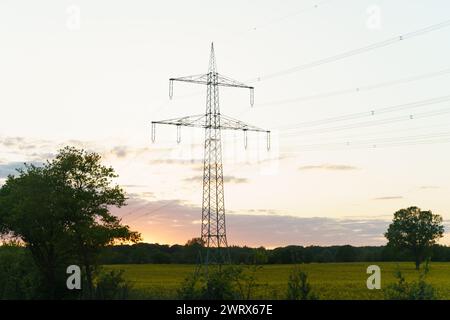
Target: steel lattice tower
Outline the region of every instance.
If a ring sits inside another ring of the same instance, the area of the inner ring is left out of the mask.
[[[213,43],[211,46],[211,51],[210,55],[208,73],[199,75],[169,79],[169,97],[172,98],[173,92],[173,81],[179,81],[207,85],[206,114],[159,121],[152,121],[152,141],[155,142],[155,130],[156,124],[175,125],[177,129],[177,142],[181,143],[181,126],[205,128],[204,150],[202,217],[201,230],[201,239],[206,249],[206,254],[204,258],[204,265],[230,263],[227,247],[224,194],[221,129],[236,130],[244,131],[244,144],[247,148],[247,131],[267,132],[267,148],[270,149],[270,131],[261,129],[244,123],[238,120],[220,114],[219,99],[219,87],[223,86],[250,89],[250,102],[253,106],[253,87],[220,75],[217,70]]]

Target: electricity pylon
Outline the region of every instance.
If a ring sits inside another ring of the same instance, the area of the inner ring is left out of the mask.
[[[181,143],[181,126],[205,128],[203,176],[203,193],[202,210],[201,239],[206,249],[203,263],[207,266],[211,264],[222,264],[230,262],[227,246],[225,212],[222,155],[221,130],[240,130],[244,132],[244,144],[247,148],[247,131],[263,132],[267,133],[267,148],[270,149],[270,132],[221,114],[219,107],[219,86],[250,89],[250,102],[253,106],[253,96],[254,88],[219,74],[217,70],[213,43],[211,49],[208,73],[204,74],[169,79],[169,98],[173,97],[173,82],[178,81],[206,85],[207,89],[206,112],[205,114],[184,117],[160,121],[152,121],[152,141],[155,142],[155,132],[156,124],[173,125],[177,127],[177,142]]]

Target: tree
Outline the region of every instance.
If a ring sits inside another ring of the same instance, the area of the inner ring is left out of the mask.
[[[443,220],[441,216],[433,214],[431,211],[423,211],[417,207],[411,207],[395,212],[393,220],[384,236],[388,239],[388,246],[409,251],[413,255],[415,263],[416,269],[419,269],[421,263],[426,259],[430,249],[436,242],[440,238],[443,236],[444,228],[442,224]]]
[[[199,237],[195,238],[193,238],[189,240],[186,242],[185,246],[190,247],[190,246],[200,248],[204,247],[204,241]]]
[[[205,242],[199,237],[197,238],[193,238],[187,241],[183,248],[180,249],[182,249],[182,253],[181,253],[184,259],[183,260],[188,263],[199,263],[201,260],[201,251],[203,250]]]
[[[120,207],[125,205],[125,195],[122,189],[116,185],[112,185],[112,179],[117,177],[113,168],[104,166],[100,162],[101,158],[98,154],[69,147],[62,149],[54,160],[49,163],[52,173],[69,190],[61,200],[69,209],[69,215],[71,226],[69,230],[73,252],[77,255],[78,260],[83,266],[86,279],[88,297],[92,295],[93,287],[93,275],[101,250],[106,246],[119,241],[124,242],[128,241],[135,242],[140,241],[140,234],[130,231],[128,226],[121,225],[118,218],[110,214],[109,209],[112,206]]]
[[[51,298],[63,297],[61,291],[65,282],[60,279],[69,263],[78,264],[83,267],[88,298],[92,296],[94,277],[98,257],[102,249],[108,245],[118,242],[137,242],[140,238],[139,234],[129,230],[128,226],[122,225],[120,220],[109,212],[111,206],[119,207],[125,205],[125,195],[120,187],[112,185],[112,179],[116,177],[114,170],[101,164],[99,155],[74,148],[66,147],[60,151],[54,160],[46,163],[41,167],[26,165],[16,178],[10,175],[0,191],[0,231],[22,241],[29,249],[37,266],[41,272],[46,289],[46,297]]]
[[[356,260],[356,253],[354,247],[353,247],[349,245],[343,245],[345,246],[341,246],[337,249],[336,256],[336,261],[339,262],[352,262]]]
[[[26,165],[24,169],[18,170],[18,177],[9,176],[0,190],[0,225],[2,225],[2,234],[6,234],[13,239],[18,239],[26,244],[40,273],[40,286],[42,290],[43,298],[54,298],[62,294],[64,280],[60,277],[64,274],[63,267],[67,259],[67,239],[65,235],[66,217],[66,210],[55,205],[55,200],[58,196],[59,187],[56,180],[49,173],[48,168],[31,165]]]

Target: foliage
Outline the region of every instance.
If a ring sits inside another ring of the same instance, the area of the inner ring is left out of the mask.
[[[412,261],[413,257],[408,251],[390,246],[357,247],[343,246],[331,246],[327,247],[311,246],[306,247],[298,246],[281,247],[273,249],[255,248],[233,246],[228,249],[233,262],[240,265],[265,264],[285,264],[321,262],[319,263],[379,261]],[[100,264],[145,264],[150,263],[197,264],[200,245],[195,244],[191,245],[165,245],[159,244],[137,243],[139,244],[107,246],[103,249],[100,259]],[[433,261],[450,261],[450,246],[433,245],[430,250]]]
[[[356,257],[355,251],[354,247],[353,247],[349,245],[343,245],[345,246],[341,246],[337,249],[336,256],[336,260],[342,262],[351,262],[355,261]]]
[[[213,268],[209,268],[208,274],[200,273],[201,271],[197,270],[186,278],[178,291],[179,297],[182,299],[186,299],[190,300],[201,299],[218,300],[231,299],[235,298],[235,292],[233,286],[233,279],[235,276],[236,268]]]
[[[423,271],[420,272],[418,281],[415,281],[411,283],[408,283],[400,270],[396,271],[395,275],[397,282],[390,285],[385,289],[385,298],[389,300],[433,300],[437,299],[437,294],[435,288],[430,284],[425,281],[426,275],[428,274],[429,270],[428,262],[427,262]]]
[[[200,299],[201,295],[199,291],[199,286],[200,276],[199,274],[196,270],[195,272],[190,274],[186,276],[177,292],[178,297],[183,300],[191,300]]]
[[[114,270],[108,271],[100,271],[95,281],[94,286],[92,297],[93,299],[102,300],[124,300],[129,298],[132,287],[130,283],[124,279],[122,270],[118,271]],[[86,298],[90,298],[89,296]]]
[[[230,266],[225,267],[209,268],[207,277],[203,278],[203,282],[200,288],[200,296],[202,299],[217,300],[230,300],[238,298],[238,293],[236,289],[236,281],[242,274],[242,268],[238,267]]]
[[[257,278],[257,274],[263,267],[263,266],[256,264],[249,266],[246,270],[241,268],[241,271],[235,279],[236,285],[239,295],[239,299],[244,300],[249,300],[257,298],[257,292],[261,289],[259,288],[267,287],[267,283],[260,283]],[[255,260],[262,257],[257,254]]]
[[[35,268],[30,254],[16,242],[9,242],[0,247],[0,299],[33,299],[39,297],[36,286],[38,282],[38,274],[36,268]]]
[[[88,295],[92,294],[94,277],[99,255],[104,247],[119,242],[137,242],[141,236],[122,224],[118,218],[112,215],[109,210],[111,206],[119,207],[125,205],[125,195],[120,187],[112,185],[112,180],[116,175],[113,169],[102,165],[98,154],[67,147],[60,150],[55,159],[46,163],[42,166],[26,165],[24,169],[18,170],[18,176],[9,176],[0,190],[0,232],[20,241],[28,248],[41,275],[40,287],[46,298],[64,298],[68,294],[65,285],[65,270],[68,265],[75,264],[82,266]]]
[[[55,298],[62,295],[64,288],[64,267],[67,263],[67,246],[69,242],[65,232],[67,224],[65,218],[67,210],[59,200],[64,191],[62,187],[46,167],[37,167],[33,165],[26,165],[24,170],[19,170],[19,177],[9,176],[6,182],[0,189],[0,224],[4,233],[8,234],[11,238],[21,240],[29,249],[35,263],[41,275],[39,286],[46,297]]]
[[[433,214],[431,211],[423,211],[416,207],[408,207],[410,208],[398,210],[394,215],[393,221],[390,225],[385,235],[389,242],[390,246],[401,249],[409,250],[414,257],[415,264],[417,270],[424,260],[429,257],[431,248],[436,242],[436,240],[442,237],[444,232],[444,228],[442,224],[443,220],[441,216]]]
[[[255,273],[259,270],[259,266],[253,266],[247,269],[240,266],[231,266],[210,266],[207,271],[203,270],[198,270],[186,277],[177,292],[180,299],[185,299],[192,300],[197,299],[220,300],[231,300],[235,299],[244,300],[254,299],[256,290],[260,285],[256,281]]]
[[[316,300],[317,296],[312,292],[310,283],[309,282],[307,273],[303,272],[297,265],[291,271],[288,282],[286,300]]]

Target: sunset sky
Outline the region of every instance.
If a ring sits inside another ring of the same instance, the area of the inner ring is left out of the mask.
[[[200,234],[202,183],[203,132],[199,129],[182,128],[182,143],[176,144],[176,128],[157,127],[155,144],[150,140],[150,121],[204,113],[206,87],[175,82],[173,101],[168,99],[168,78],[207,73],[210,44],[214,41],[218,70],[222,74],[255,86],[255,106],[250,108],[248,90],[224,88],[220,92],[221,113],[273,132],[271,151],[266,151],[265,136],[249,133],[249,148],[244,150],[243,135],[238,132],[223,132],[225,191],[228,243],[232,244],[273,247],[290,244],[305,245],[380,245],[386,243],[383,235],[395,210],[414,205],[444,216],[447,234],[441,243],[450,245],[450,44],[450,2],[443,0],[371,0],[201,1],[1,0],[0,5],[0,184],[24,162],[40,163],[53,157],[60,147],[71,145],[99,152],[105,163],[114,167],[119,175],[117,183],[123,186],[129,198],[127,207],[113,210],[124,222],[142,233],[145,242],[182,243]],[[344,57],[338,55],[443,23],[435,29]]]

